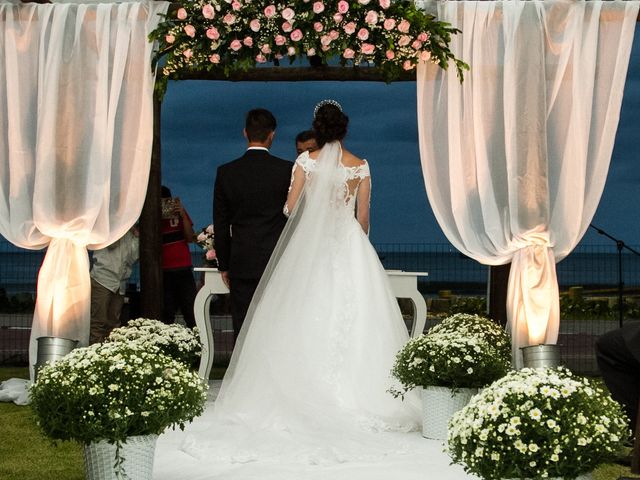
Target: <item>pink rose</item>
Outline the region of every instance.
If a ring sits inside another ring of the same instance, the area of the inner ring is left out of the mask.
[[[220,63],[220,55],[216,54],[212,54],[209,58],[209,61],[214,64],[216,64]]]
[[[288,50],[287,52],[289,56],[295,56],[296,54],[296,49],[294,47],[290,46],[289,48],[288,46]]]
[[[411,41],[411,37],[407,36],[408,35],[405,35],[401,36],[398,42],[398,45],[401,46],[408,46]]]
[[[264,54],[270,54],[272,51],[269,44],[263,44],[261,48],[261,52]]]
[[[398,25],[398,30],[403,33],[405,33],[409,32],[410,27],[410,23],[405,19],[402,19]]]
[[[348,12],[349,8],[349,4],[348,2],[344,0],[340,0],[338,3],[338,12],[342,14],[346,14]]]
[[[331,48],[327,45],[322,45],[321,48],[322,51],[327,51]]]
[[[405,60],[402,66],[404,70],[408,71],[413,69],[414,67],[410,60]]]
[[[343,28],[346,34],[347,33],[349,35],[353,34],[355,32],[356,28],[356,26],[354,22],[350,22],[346,24],[345,24]]]
[[[282,30],[287,33],[292,31],[293,29],[293,28],[292,24],[287,21],[285,21],[282,25]]]
[[[343,15],[339,13],[335,13],[333,16],[334,21],[335,23],[339,23],[342,22],[343,18]]]
[[[294,10],[288,7],[282,11],[282,16],[285,20],[289,21],[293,19],[295,15],[295,14]]]
[[[183,8],[179,8],[176,15],[178,19],[183,20],[185,20],[187,17],[187,11]]]
[[[429,38],[429,36],[427,33],[423,32],[418,35],[417,39],[422,42],[426,42]]]
[[[207,250],[205,256],[207,260],[215,260],[216,258],[216,254],[215,250]]]
[[[212,40],[218,40],[220,37],[219,31],[214,27],[209,27],[211,28],[207,29],[206,34],[207,38],[211,39]]]
[[[187,49],[183,51],[183,56],[189,59],[193,56],[192,50],[191,49]]]
[[[276,45],[279,46],[281,46],[285,44],[286,43],[286,39],[284,36],[280,35],[276,35],[274,40]]]
[[[290,35],[291,40],[295,42],[299,41],[303,38],[303,34],[300,29],[295,29]]]
[[[371,44],[367,43],[363,43],[361,49],[362,53],[368,55],[373,54],[375,49],[375,46]]]
[[[425,61],[429,61],[431,57],[431,55],[429,51],[425,50],[420,53],[420,60]]]
[[[235,0],[234,0],[231,5],[233,10],[236,11],[240,10],[242,8],[242,4],[239,1]]]
[[[279,53],[275,55],[275,58],[278,60],[280,60],[284,58],[285,57],[281,54]]]
[[[244,38],[243,43],[244,45],[248,47],[252,47],[253,45],[253,39],[250,37],[248,36]]]
[[[371,0],[358,0],[358,3],[362,5],[367,5],[369,4]]]
[[[385,55],[387,59],[391,60],[395,58],[395,53],[391,50],[387,50]]]
[[[208,4],[207,4],[203,6],[202,11],[203,17],[207,19],[213,19],[215,15],[215,11],[212,5]]]
[[[227,13],[223,18],[223,22],[228,25],[235,23],[236,17],[231,13]]]
[[[317,1],[313,3],[313,11],[315,14],[319,14],[323,12],[325,9],[325,7],[322,1]]]
[[[175,42],[175,36],[171,34],[169,34],[165,36],[165,42],[171,44]]]
[[[335,30],[331,30],[328,34],[331,39],[332,40],[336,40],[338,37],[339,39],[339,32]]]
[[[309,48],[306,53],[308,57],[309,56],[315,56],[316,54],[316,50],[313,48]]]
[[[205,231],[208,233],[213,234],[214,232],[214,228],[213,224],[210,224],[206,227]]]
[[[236,39],[231,42],[230,47],[233,51],[237,51],[241,49],[242,47],[242,43],[237,39]]]
[[[343,53],[343,57],[347,59],[351,59],[354,58],[355,54],[355,53],[352,49],[348,48],[346,49],[345,49]]]
[[[365,18],[365,22],[370,25],[375,25],[378,21],[378,15],[375,11],[371,10],[366,14]]]
[[[357,35],[358,39],[362,41],[364,41],[368,39],[369,37],[369,32],[366,28],[362,28],[358,31]]]
[[[264,13],[267,18],[272,18],[276,13],[276,9],[275,5],[270,5],[266,7],[265,6]]]
[[[262,54],[258,54],[255,58],[258,63],[265,63],[267,61],[265,56]]]
[[[387,9],[390,7],[390,0],[379,0],[379,4],[381,8],[386,10]]]
[[[259,20],[255,19],[252,19],[250,23],[250,29],[255,32],[258,32],[260,29],[260,24]]]
[[[394,29],[392,28],[394,28],[396,24],[396,20],[391,18],[386,18],[383,24],[383,25],[385,29],[389,31]]]
[[[190,24],[189,24],[184,27],[184,31],[186,35],[192,38],[195,37],[195,33],[196,31],[194,26]]]
[[[323,47],[328,47],[330,44],[332,40],[331,39],[328,35],[322,35],[320,39],[321,44]],[[324,48],[322,49],[325,50]]]
[[[316,32],[320,32],[323,31],[323,27],[322,23],[318,22],[315,22],[313,26],[313,27]]]
[[[420,50],[422,47],[422,42],[418,41],[420,40],[415,40],[412,44],[412,48],[415,50]]]

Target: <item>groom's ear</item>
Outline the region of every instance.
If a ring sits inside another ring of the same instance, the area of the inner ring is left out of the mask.
[[[248,137],[247,132],[245,127],[243,130],[243,134],[244,138],[248,140]]]

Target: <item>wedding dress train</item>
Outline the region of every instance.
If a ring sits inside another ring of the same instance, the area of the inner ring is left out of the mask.
[[[341,162],[342,151],[338,142],[324,145],[317,161],[304,152],[297,160],[293,171],[305,176],[304,191],[294,210],[255,295],[217,400],[185,433],[169,433],[170,442],[180,438],[182,451],[203,461],[245,463],[250,461],[326,464],[354,461],[378,461],[386,455],[408,452],[415,448],[415,439],[408,443],[406,432],[418,429],[420,416],[417,396],[411,393],[403,400],[395,398],[387,391],[394,384],[390,372],[397,352],[408,339],[407,330],[378,256],[354,215],[355,201],[369,201],[357,195],[360,185],[369,179],[368,163],[355,167],[345,167]]]

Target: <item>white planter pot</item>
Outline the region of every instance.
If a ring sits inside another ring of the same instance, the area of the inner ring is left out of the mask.
[[[123,471],[130,480],[152,480],[154,454],[158,435],[130,436],[120,449],[120,455],[123,459]],[[105,441],[98,441],[84,446],[83,451],[86,480],[122,480],[117,475],[117,471],[114,467],[116,451],[116,446]]]
[[[422,429],[422,435],[426,438],[438,440],[447,440],[447,433],[448,423],[453,414],[464,407],[478,390],[470,388],[461,388],[452,394],[452,390],[446,387],[432,387],[422,388],[422,410],[423,414]]]
[[[592,473],[587,473],[577,477],[575,480],[592,480],[593,476],[592,477]],[[549,477],[545,480],[564,480],[564,477]],[[521,480],[519,479],[504,479],[507,480]],[[525,480],[538,480],[536,479],[522,479]]]

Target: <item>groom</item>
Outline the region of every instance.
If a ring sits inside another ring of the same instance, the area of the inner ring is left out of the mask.
[[[269,154],[276,128],[276,120],[272,113],[264,109],[255,109],[247,113],[244,134],[249,146],[242,157],[218,167],[214,190],[214,229],[216,233],[215,244],[219,267],[224,282],[230,289],[230,303],[235,341],[239,333],[253,295],[286,222],[283,210],[290,183],[292,163]]]

